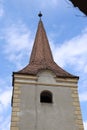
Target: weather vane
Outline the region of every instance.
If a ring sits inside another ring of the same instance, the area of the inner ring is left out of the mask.
[[[41,20],[42,15],[41,10],[38,15],[40,18]]]

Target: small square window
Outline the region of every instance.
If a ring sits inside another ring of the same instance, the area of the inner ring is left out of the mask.
[[[46,91],[42,91],[40,95],[40,102],[43,103],[52,103],[52,93],[50,91],[44,90]]]

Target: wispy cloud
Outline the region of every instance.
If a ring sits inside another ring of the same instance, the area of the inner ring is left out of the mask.
[[[87,91],[79,94],[80,101],[84,101],[82,102],[87,101]]]
[[[23,58],[27,56],[27,54],[28,56],[32,46],[32,38],[31,33],[24,24],[20,23],[19,24],[15,25],[17,24],[13,24],[4,30],[5,34],[4,35],[5,44],[6,43],[4,47],[4,52],[7,56],[8,60],[13,63],[16,64],[16,67],[19,68],[21,67],[21,63],[23,60]]]
[[[4,78],[4,80],[0,78],[0,113],[3,112],[4,112],[4,110],[8,108],[11,103],[12,87],[7,86],[6,80]]]
[[[87,29],[84,30],[86,31],[82,31],[82,33],[75,37],[67,41],[60,45],[58,44],[54,45],[56,46],[52,45],[53,49],[53,52],[55,59],[59,65],[63,66],[67,66],[68,64],[71,65],[75,66],[75,68],[79,71],[84,71],[82,72],[87,73]]]
[[[11,101],[11,94],[12,90],[8,88],[6,88],[5,91],[1,92],[0,95],[0,105],[4,106],[3,107],[3,108],[7,108]]]
[[[85,121],[84,124],[84,130],[87,130],[87,121]]]
[[[10,114],[11,110],[10,112],[11,109],[10,107],[11,105],[11,101],[12,87],[7,86],[8,83],[7,83],[5,78],[4,80],[0,78],[0,129],[3,130],[9,130],[10,128],[10,116],[11,118]]]

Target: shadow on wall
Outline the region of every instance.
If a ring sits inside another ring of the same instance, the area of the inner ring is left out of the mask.
[[[82,13],[83,12],[87,17],[87,0],[68,0],[71,1],[74,6],[74,7],[78,7]]]

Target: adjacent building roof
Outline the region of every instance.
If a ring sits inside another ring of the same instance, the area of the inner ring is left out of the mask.
[[[67,72],[57,65],[54,60],[52,54],[49,44],[48,40],[43,24],[42,20],[40,18],[40,21],[39,21],[37,30],[35,39],[33,47],[30,58],[30,62],[29,63],[26,67],[21,70],[17,72],[14,73],[18,74],[16,73],[20,74],[24,74],[37,75],[37,73],[41,71],[42,70],[47,70],[47,69],[52,71],[53,72],[54,72],[57,77],[63,77],[67,78],[65,77],[74,78],[78,78],[78,77],[71,74]]]
[[[87,14],[87,0],[68,0],[71,1],[73,3],[74,7],[78,7],[82,13],[83,12],[86,16]]]

